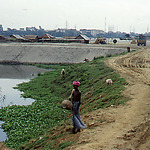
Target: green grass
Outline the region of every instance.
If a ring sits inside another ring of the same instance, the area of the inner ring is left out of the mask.
[[[70,96],[72,89],[72,81],[77,80],[81,82],[80,90],[82,94],[82,113],[86,113],[100,108],[105,108],[111,105],[118,105],[122,103],[126,102],[126,100],[121,93],[126,83],[125,79],[123,79],[110,68],[105,65],[104,62],[107,58],[99,57],[92,61],[87,63],[74,64],[52,65],[35,65],[41,67],[54,69],[54,70],[40,75],[29,82],[20,84],[17,87],[19,90],[24,92],[23,96],[32,98],[36,100],[32,105],[26,106],[9,106],[5,108],[0,109],[0,120],[5,122],[2,127],[8,135],[9,139],[5,141],[6,145],[11,148],[18,148],[27,143],[32,139],[37,139],[45,134],[49,130],[61,124],[65,120],[67,120],[70,113],[70,111],[65,110],[60,107],[62,101]],[[106,78],[111,78],[115,83],[111,86],[107,86],[105,82]],[[64,68],[66,72],[66,77],[62,81],[60,73],[62,68]],[[61,149],[71,144],[70,142],[68,143],[63,143],[58,146],[60,150]],[[50,148],[52,143],[44,146]]]

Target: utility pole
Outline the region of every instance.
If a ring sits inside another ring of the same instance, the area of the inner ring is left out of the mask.
[[[76,28],[76,23],[75,26],[75,31],[77,27]]]
[[[68,23],[66,19],[66,31],[68,28]]]
[[[107,21],[105,16],[105,27],[104,31],[106,32],[106,25],[107,27],[106,21]]]
[[[66,19],[66,36],[68,36],[68,23]]]
[[[149,25],[147,25],[147,34],[149,31]]]
[[[132,26],[130,24],[130,34],[132,30]]]

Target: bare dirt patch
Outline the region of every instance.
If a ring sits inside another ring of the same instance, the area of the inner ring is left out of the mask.
[[[11,149],[7,148],[4,144],[0,142],[0,150],[9,150]],[[12,148],[11,150],[13,150]]]
[[[150,59],[150,49],[142,49],[133,53],[129,53],[118,57],[113,57],[106,62],[107,65],[112,68],[124,78],[126,78],[127,82],[126,90],[122,93],[127,97],[131,98],[131,100],[127,102],[125,106],[112,107],[105,109],[100,109],[90,114],[89,119],[92,116],[97,118],[100,116],[96,116],[100,113],[110,117],[105,123],[102,123],[92,129],[93,128],[88,128],[82,131],[77,144],[67,149],[74,149],[78,150],[82,149],[95,150],[99,149],[100,150],[115,150],[119,149],[134,150],[149,150],[150,148],[150,91],[150,63],[149,65]],[[84,121],[88,119],[86,116],[82,116]],[[95,124],[93,119],[93,126]],[[105,119],[104,115],[102,118]]]

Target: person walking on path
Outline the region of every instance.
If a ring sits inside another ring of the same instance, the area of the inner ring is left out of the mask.
[[[80,117],[80,111],[81,97],[81,93],[78,88],[80,86],[80,82],[78,81],[73,81],[73,85],[74,89],[73,89],[71,94],[69,98],[70,101],[71,99],[73,106],[72,112],[73,114],[72,120],[73,122],[73,128],[72,133],[75,134],[76,132],[76,128],[78,133],[79,131],[80,133],[80,129],[82,129],[86,128],[85,124],[83,123]]]

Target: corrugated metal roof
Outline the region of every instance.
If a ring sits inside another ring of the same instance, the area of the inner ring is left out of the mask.
[[[46,34],[47,37],[49,38],[53,38],[50,34]]]
[[[81,34],[80,36],[82,36],[85,40],[89,40],[89,38],[85,35]]]
[[[19,35],[12,34],[11,37],[18,39],[26,40],[24,38]]]
[[[76,39],[81,38],[85,40],[89,40],[89,39],[86,35],[80,34],[80,35],[76,37]]]
[[[46,34],[43,35],[38,38],[41,38],[48,39],[55,38],[55,37],[51,35],[46,33]]]

